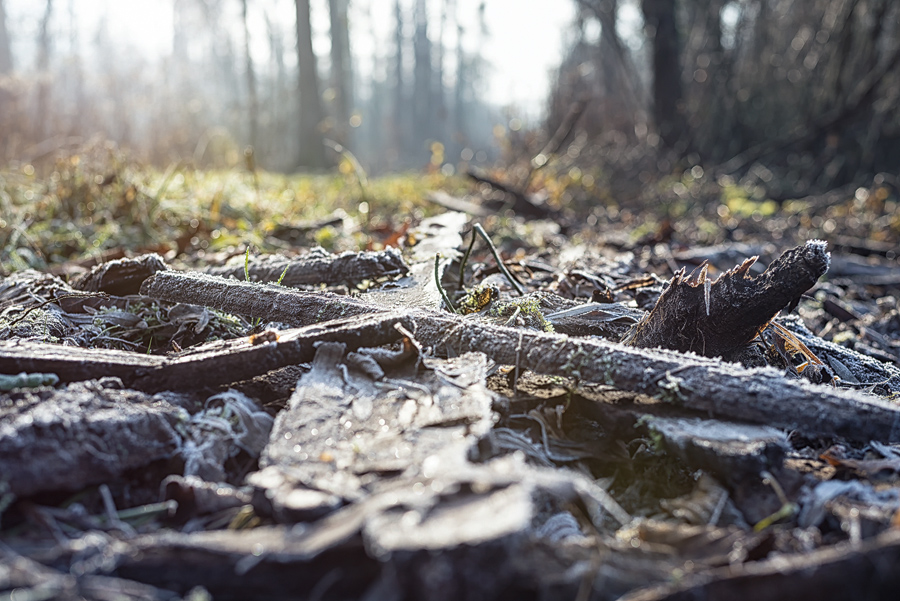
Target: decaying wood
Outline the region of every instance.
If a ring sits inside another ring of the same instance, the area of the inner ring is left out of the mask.
[[[163,357],[123,351],[69,347],[54,344],[17,341],[0,341],[0,373],[54,373],[61,382],[85,381],[109,376],[119,378],[127,387],[150,392],[166,390],[190,390],[228,384],[259,375],[278,368],[312,360],[316,344],[325,341],[341,341],[354,348],[364,345],[380,345],[399,339],[402,335],[393,327],[397,320],[395,315],[386,313],[381,315],[361,316],[280,332],[276,340],[257,345],[249,338],[213,342],[195,347],[176,356]]]
[[[426,316],[416,313],[407,326],[425,346],[433,346],[439,354],[478,349],[496,362],[547,374],[574,377],[587,381],[610,384],[620,389],[645,394],[717,417],[747,421],[802,432],[811,436],[839,436],[854,440],[900,441],[900,408],[873,396],[785,378],[783,374],[771,368],[747,369],[730,363],[663,350],[639,349],[605,341],[572,339],[564,336],[458,321],[451,318]]]
[[[143,295],[162,300],[207,306],[231,313],[283,323],[292,326],[310,325],[349,316],[378,312],[379,308],[350,297],[326,292],[304,292],[272,284],[259,284],[197,273],[172,271],[156,273],[143,283],[141,290]]]
[[[280,281],[282,286],[293,287],[318,285],[324,282],[334,284],[344,283],[357,284],[366,280],[401,276],[408,272],[408,268],[399,251],[393,248],[375,252],[346,252],[335,255],[317,247],[304,255],[292,258],[276,255],[251,256],[247,266],[250,280],[254,282],[274,283]],[[236,257],[226,265],[210,267],[205,272],[215,275],[235,278],[241,280],[245,279],[244,256]]]
[[[746,369],[730,363],[668,351],[636,348],[599,340],[581,339],[492,325],[428,311],[396,312],[396,321],[402,323],[424,345],[443,355],[479,350],[497,362],[541,373],[565,376],[614,385],[618,388],[653,396],[718,417],[742,420],[788,429],[796,429],[810,436],[840,436],[855,440],[900,441],[900,409],[873,396],[790,380],[774,369]],[[379,310],[361,300],[268,287],[218,279],[207,276],[159,272],[146,282],[142,293],[164,300],[206,304],[230,312],[269,319],[290,319],[293,323],[317,321],[319,315],[366,313]],[[274,314],[263,313],[263,307],[274,307]]]
[[[12,494],[22,497],[44,492],[77,491],[94,484],[113,481],[132,469],[177,456],[183,461],[185,477],[198,477],[211,482],[223,482],[226,478],[225,462],[240,452],[258,458],[269,437],[273,419],[249,398],[235,391],[225,391],[205,399],[181,393],[151,395],[133,390],[122,390],[118,381],[107,379],[99,382],[75,383],[57,390],[45,389],[16,392],[0,396],[0,463],[4,485]]]
[[[60,382],[72,382],[111,377],[117,377],[128,385],[135,379],[135,375],[163,365],[167,360],[163,357],[123,351],[103,349],[84,349],[77,347],[68,347],[57,344],[14,340],[0,342],[0,373],[53,373],[58,377]]]
[[[557,533],[541,513],[554,504],[579,503],[591,512],[596,487],[581,474],[536,469],[525,464],[520,457],[512,456],[481,464],[434,461],[383,490],[305,526],[265,526],[244,531],[226,530],[187,533],[171,532],[141,536],[115,545],[115,573],[120,576],[184,589],[201,583],[218,599],[264,598],[285,600],[307,592],[323,581],[332,583],[329,598],[359,598],[386,585],[389,592],[405,591],[412,598],[443,599],[482,598],[520,598],[520,590],[562,589],[572,598],[583,580],[568,569],[572,560],[587,561],[595,553],[591,545],[578,545],[556,550],[550,542]],[[611,587],[620,592],[645,584],[650,571],[655,582],[667,577],[664,569],[649,570],[636,556],[620,559],[611,554],[606,563],[614,568],[603,573],[609,580],[600,599],[612,599]],[[423,578],[424,574],[436,573],[441,577]]]
[[[311,370],[301,378],[286,410],[280,413],[260,463],[264,470],[251,476],[250,483],[265,491],[266,505],[283,520],[295,521],[297,517],[325,513],[344,501],[357,500],[394,483],[391,474],[408,478],[421,472],[429,456],[440,455],[443,466],[463,463],[477,436],[485,435],[491,426],[491,396],[485,386],[486,362],[482,354],[467,354],[452,360],[431,359],[425,372],[417,374],[415,354],[399,366],[396,359],[373,352],[345,354],[345,344],[327,343],[319,345]],[[415,387],[411,389],[409,377],[415,377]],[[373,482],[373,474],[381,475]]]
[[[520,215],[541,219],[552,218],[555,212],[546,204],[537,202],[521,191],[512,186],[499,181],[482,171],[475,168],[471,168],[467,170],[466,175],[473,180],[480,183],[486,184],[504,194],[511,200],[512,210],[516,213]]]
[[[675,274],[651,311],[625,339],[628,344],[641,348],[660,347],[712,357],[725,356],[747,344],[780,310],[797,301],[828,269],[830,257],[823,241],[813,240],[787,251],[771,264],[764,273],[756,277],[749,276],[749,270],[757,258],[751,258],[714,280],[708,277],[705,265],[686,276],[684,269]]]
[[[125,258],[106,262],[94,267],[88,272],[76,278],[71,284],[74,289],[89,292],[103,292],[111,295],[122,296],[138,293],[142,282],[152,274],[168,268],[162,258],[157,253],[152,253],[133,258]]]
[[[153,397],[137,391],[111,389],[95,383],[72,385],[66,389],[19,392],[12,396],[0,396],[0,463],[3,481],[7,483],[11,492],[20,497],[43,491],[78,490],[86,486],[115,478],[128,470],[173,455],[181,442],[175,426],[185,414],[184,408],[170,402],[174,397]]]
[[[637,591],[622,597],[622,601],[692,601],[698,599],[728,599],[736,601],[749,601],[761,599],[776,601],[791,601],[801,599],[893,599],[900,588],[900,576],[896,568],[900,560],[900,533],[889,531],[870,540],[856,544],[848,543],[827,547],[801,554],[779,555],[767,560],[734,565],[693,576],[687,576],[682,583],[662,585]]]

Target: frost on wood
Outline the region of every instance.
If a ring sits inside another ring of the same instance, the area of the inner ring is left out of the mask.
[[[812,240],[803,245],[788,250],[772,263],[764,273],[756,277],[749,276],[749,271],[757,257],[752,257],[713,280],[708,275],[708,265],[704,263],[687,276],[684,269],[676,273],[652,310],[625,339],[626,344],[643,348],[663,347],[684,352],[691,351],[704,356],[726,356],[751,341],[764,326],[782,309],[796,303],[804,292],[813,286],[828,269],[830,258],[824,241]]]

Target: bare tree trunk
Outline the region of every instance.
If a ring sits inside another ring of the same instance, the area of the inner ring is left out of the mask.
[[[407,125],[406,121],[407,115],[407,103],[403,62],[404,46],[403,21],[403,12],[399,0],[395,0],[395,37],[393,114],[392,114],[394,146],[398,161],[402,161],[407,151]]]
[[[322,133],[320,127],[323,115],[319,86],[316,57],[313,51],[309,0],[295,0],[296,12],[297,46],[299,78],[299,87],[298,94],[300,106],[299,125],[299,147],[297,166],[301,168],[325,168],[326,162]]]
[[[4,4],[3,0],[0,0],[0,75],[10,73],[13,69],[13,65],[11,51],[11,44],[9,34],[6,25],[6,18]]]
[[[49,92],[50,94],[49,80],[50,42],[49,23],[52,16],[53,6],[53,0],[47,0],[44,14],[41,20],[38,37],[38,51],[37,68],[40,78],[37,93],[37,103],[35,121],[35,133],[37,139],[43,139],[48,133]]]
[[[415,7],[414,60],[413,105],[413,117],[414,141],[418,145],[425,141],[429,137],[431,116],[430,111],[432,106],[431,87],[433,72],[431,57],[431,43],[428,37],[426,8],[424,0],[417,0]],[[417,146],[416,151],[422,147]]]
[[[653,103],[653,114],[658,133],[664,145],[671,149],[678,149],[679,143],[683,143],[686,134],[681,77],[680,52],[676,19],[675,0],[642,0],[641,4],[648,36],[652,41]]]
[[[282,134],[288,130],[290,120],[290,108],[285,106],[286,94],[286,69],[284,61],[284,46],[280,29],[271,21],[268,11],[264,13],[267,31],[267,35],[272,63],[271,68],[274,76],[269,79],[268,99],[266,99],[267,109],[271,115],[264,136],[269,139],[268,148],[271,155],[269,168],[281,170],[289,169],[292,165],[285,161],[286,157],[294,156],[292,141]],[[279,157],[273,164],[275,157]]]
[[[349,37],[348,0],[329,0],[331,39],[331,84],[334,91],[334,115],[336,124],[335,133],[336,141],[346,146],[350,143],[350,129],[349,125],[351,108],[353,104],[351,59]]]
[[[250,40],[248,24],[248,4],[247,0],[241,0],[242,6],[242,19],[244,38],[244,44],[246,72],[245,74],[248,93],[248,99],[247,118],[249,129],[249,144],[251,148],[255,150],[258,144],[258,117],[259,109],[255,77],[255,73],[250,48]]]

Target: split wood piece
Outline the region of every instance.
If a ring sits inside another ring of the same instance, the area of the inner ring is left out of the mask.
[[[761,474],[767,472],[773,474],[779,485],[793,498],[805,482],[799,474],[784,467],[784,457],[790,447],[786,433],[773,427],[699,418],[648,416],[641,421],[652,434],[651,438],[660,441],[667,452],[680,459],[692,473],[700,470],[715,477],[716,481],[728,488],[728,503],[739,511],[742,518],[752,525],[779,511],[784,502],[764,480]],[[708,491],[698,480],[697,489],[689,498],[698,508],[706,502],[698,499],[717,499],[713,505],[726,502],[713,491]],[[718,520],[726,515],[721,513],[721,505]]]
[[[130,470],[173,455],[182,441],[175,426],[187,416],[186,410],[171,401],[178,400],[172,396],[150,396],[141,392],[106,388],[96,383],[74,384],[62,390],[25,391],[0,395],[0,478],[9,485],[9,491],[18,496],[26,496],[45,491],[74,491],[89,485],[111,480]]]
[[[900,408],[870,395],[787,379],[775,369],[746,369],[730,363],[663,350],[641,349],[598,340],[583,339],[497,326],[429,311],[417,310],[392,314],[422,343],[442,355],[457,355],[466,351],[480,351],[497,362],[545,374],[566,376],[613,385],[621,389],[657,397],[712,416],[747,421],[790,430],[796,429],[809,436],[839,436],[858,441],[900,442]],[[262,313],[262,307],[275,307],[275,315],[302,323],[317,320],[316,316],[373,312],[379,309],[360,300],[319,293],[291,291],[183,273],[159,272],[146,281],[142,293],[159,299],[209,305],[228,312],[276,320],[272,314]],[[301,307],[288,313],[285,307]]]
[[[347,284],[354,285],[366,280],[400,276],[408,273],[408,268],[401,255],[399,250],[392,248],[375,252],[347,252],[339,254],[332,254],[320,248],[316,248],[305,254],[292,258],[276,255],[268,255],[257,257],[250,257],[247,267],[251,282],[276,283],[284,275],[280,282],[282,286],[295,287],[324,284]],[[239,255],[223,266],[216,266],[205,269],[208,274],[245,280],[244,257]]]
[[[124,258],[103,263],[94,267],[88,272],[76,278],[71,284],[73,289],[89,292],[103,292],[111,295],[122,296],[134,294],[138,294],[143,281],[152,274],[169,268],[157,253],[151,253],[132,258]]]
[[[892,599],[900,588],[900,573],[895,569],[900,562],[900,533],[892,530],[871,539],[855,544],[849,542],[822,548],[802,554],[778,555],[764,561],[741,563],[693,575],[688,575],[678,584],[662,584],[636,591],[622,597],[620,601],[688,601],[698,599],[727,599],[738,601],[765,599],[772,601],[793,601],[797,599]]]
[[[346,356],[344,343],[326,343],[319,345],[311,370],[300,379],[287,409],[279,414],[259,464],[265,469],[249,477],[249,482],[265,492],[266,511],[283,521],[309,520],[310,516],[327,513],[343,502],[359,500],[398,477],[412,477],[426,465],[445,470],[448,464],[462,464],[476,439],[491,429],[491,396],[485,385],[487,362],[481,353],[469,353],[455,359],[425,359],[426,371],[418,372],[415,353],[402,363],[393,354],[366,349]],[[375,473],[382,476],[372,482]]]
[[[625,338],[624,342],[639,348],[661,347],[686,352],[690,351],[709,357],[725,356],[749,343],[768,322],[783,308],[797,301],[828,269],[830,258],[824,241],[810,240],[805,245],[788,250],[772,263],[764,273],[752,278],[748,271],[757,258],[751,258],[712,281],[707,275],[707,266],[703,265],[686,277],[684,268],[677,272],[659,298],[654,308]]]
[[[379,587],[377,598],[493,599],[510,590],[529,593],[563,587],[566,597],[575,597],[583,575],[570,569],[573,561],[587,561],[595,553],[591,546],[574,545],[557,554],[552,529],[543,527],[547,511],[558,511],[575,502],[593,517],[598,486],[582,475],[567,471],[538,470],[525,464],[521,456],[511,455],[483,464],[465,464],[446,469],[440,465],[431,476],[412,477],[304,526],[267,526],[246,530],[224,530],[188,533],[172,532],[141,536],[117,544],[115,573],[123,577],[185,589],[201,585],[217,598],[286,598],[307,593],[329,573],[336,573],[328,598],[361,598],[368,587]],[[629,578],[627,568],[647,563],[608,558],[619,574],[614,580],[626,590],[648,582],[647,578]],[[650,582],[660,582],[670,572],[659,570]],[[423,578],[423,574],[443,574],[441,578]],[[547,534],[536,532],[539,524]]]
[[[262,374],[281,367],[311,361],[315,352],[315,344],[324,341],[341,341],[354,349],[364,345],[378,345],[393,342],[402,336],[393,326],[398,321],[395,314],[386,313],[379,315],[359,316],[303,328],[282,331],[276,341],[255,344],[248,338],[219,341],[200,346],[175,357],[161,357],[123,351],[69,347],[53,344],[12,341],[0,341],[0,373],[54,373],[63,382],[83,381],[110,376],[120,378],[126,387],[151,392],[166,390],[191,390],[228,384]]]

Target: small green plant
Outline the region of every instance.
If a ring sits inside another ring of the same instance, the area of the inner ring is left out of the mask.
[[[540,309],[540,299],[536,294],[507,302],[498,302],[491,307],[490,316],[497,318],[507,318],[505,325],[521,325],[546,332],[554,332],[554,327],[544,316]]]

